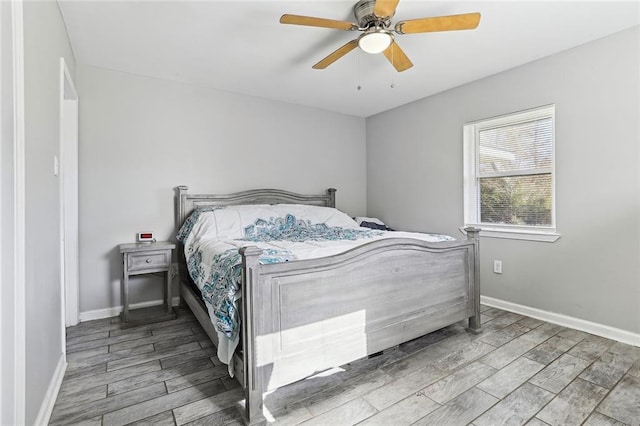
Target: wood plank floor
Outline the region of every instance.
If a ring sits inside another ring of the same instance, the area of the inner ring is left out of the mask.
[[[267,396],[265,404],[270,412],[270,420],[283,425],[492,425],[640,425],[640,348],[500,310],[483,306],[483,335],[465,333],[462,322],[386,351],[379,356],[354,362],[282,388]],[[242,394],[239,384],[227,376],[226,367],[216,359],[215,350],[190,311],[186,308],[178,310],[178,319],[123,329],[118,318],[90,321],[67,329],[68,368],[50,421],[51,425],[81,424],[86,425],[223,425],[242,424],[238,409]]]

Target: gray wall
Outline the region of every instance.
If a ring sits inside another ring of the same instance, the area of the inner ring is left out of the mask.
[[[62,353],[62,316],[60,270],[60,216],[59,178],[53,175],[53,155],[59,155],[59,105],[60,57],[64,56],[73,74],[76,62],[71,50],[65,27],[56,2],[24,2],[25,81],[26,191],[26,351],[26,424],[33,424]]]
[[[556,104],[557,227],[562,236],[556,243],[545,243],[485,238],[481,242],[482,295],[583,319],[637,333],[640,329],[640,128],[640,60],[639,31],[636,27],[599,40],[475,82],[438,94],[367,119],[367,213],[385,219],[392,227],[445,233],[461,237],[457,228],[463,224],[462,131],[463,123],[552,103]],[[492,259],[503,260],[503,275],[492,274]]]
[[[88,66],[78,66],[76,84],[79,94],[80,116],[80,196],[80,312],[119,306],[122,268],[118,244],[134,241],[138,231],[153,231],[159,239],[174,239],[174,187],[184,183],[194,192],[224,193],[262,187],[272,187],[307,193],[319,193],[330,187],[337,187],[337,207],[352,215],[364,214],[366,207],[365,119],[172,82],[120,73]],[[131,284],[131,303],[162,299],[160,279],[139,278]]]

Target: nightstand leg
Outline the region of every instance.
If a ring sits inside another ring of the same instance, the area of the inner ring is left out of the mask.
[[[166,308],[167,314],[171,314],[172,312],[172,285],[171,272],[170,270],[166,272]]]
[[[127,255],[123,256],[124,260],[124,268],[122,288],[122,299],[123,307],[122,318],[125,323],[129,320],[129,304],[128,297],[129,277],[126,271],[127,261]]]

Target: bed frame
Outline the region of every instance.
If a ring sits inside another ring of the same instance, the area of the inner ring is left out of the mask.
[[[265,392],[294,382],[329,368],[339,366],[398,345],[459,321],[468,319],[468,331],[480,333],[479,228],[467,228],[467,240],[432,243],[417,240],[396,238],[374,241],[344,253],[324,258],[263,265],[259,264],[260,249],[251,245],[240,250],[243,260],[241,349],[234,357],[235,375],[245,391],[244,415],[246,423],[263,423],[263,396]],[[335,207],[335,189],[331,188],[321,195],[305,195],[274,189],[252,190],[227,195],[189,194],[187,186],[178,186],[176,201],[176,226],[177,230],[195,208],[206,206],[291,203]],[[183,246],[178,249],[180,267],[182,300],[189,306],[213,342],[218,346],[217,335],[202,302],[188,283]]]

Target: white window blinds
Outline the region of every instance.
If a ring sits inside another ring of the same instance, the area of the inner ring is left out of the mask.
[[[536,226],[552,226],[552,177],[553,155],[553,121],[550,117],[478,130],[478,172],[480,223],[491,223]]]

